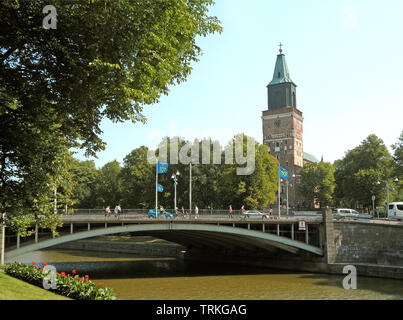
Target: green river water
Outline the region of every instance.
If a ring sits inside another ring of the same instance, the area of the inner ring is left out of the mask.
[[[94,282],[101,283],[113,289],[118,299],[129,300],[285,300],[303,300],[307,299],[334,300],[366,300],[403,299],[403,281],[398,280],[358,277],[357,290],[344,290],[342,284],[344,276],[272,270],[231,265],[196,262],[186,262],[179,258],[169,258],[145,257],[132,254],[64,250],[62,251],[45,250],[30,253],[19,257],[17,261],[29,263],[33,261],[40,263],[45,261],[55,266],[58,272],[64,271],[70,273],[75,268],[80,275],[88,274]]]

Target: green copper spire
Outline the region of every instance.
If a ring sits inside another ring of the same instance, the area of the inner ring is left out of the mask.
[[[278,84],[283,83],[293,83],[293,81],[291,80],[286,61],[284,54],[282,52],[282,46],[283,46],[280,42],[280,53],[277,57],[277,59],[273,76],[273,80],[269,83],[269,86]]]

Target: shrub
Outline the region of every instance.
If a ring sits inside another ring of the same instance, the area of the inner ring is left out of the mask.
[[[48,289],[58,294],[66,296],[73,299],[84,300],[114,300],[115,296],[112,289],[103,287],[101,284],[96,284],[91,281],[90,280],[88,275],[81,277],[73,270],[73,275],[63,273],[56,273],[56,287]],[[11,264],[7,261],[4,271],[9,275],[37,286],[43,287],[43,281],[45,277],[50,276],[51,270],[41,268],[33,261],[31,266],[16,262]],[[46,261],[43,266],[47,266]]]

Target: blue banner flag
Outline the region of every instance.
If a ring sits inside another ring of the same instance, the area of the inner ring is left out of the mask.
[[[163,186],[159,184],[158,184],[157,188],[158,192],[162,193],[164,190]]]
[[[279,172],[280,178],[288,179],[289,177],[288,171],[285,169],[281,167],[280,166]]]
[[[168,170],[168,164],[166,163],[162,163],[158,162],[158,172],[159,174],[166,173]]]

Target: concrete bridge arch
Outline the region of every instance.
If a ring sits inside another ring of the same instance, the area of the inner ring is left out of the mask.
[[[6,251],[5,255],[5,259],[9,261],[18,256],[26,253],[47,248],[68,242],[100,236],[110,235],[122,233],[134,233],[140,235],[150,235],[186,246],[205,248],[213,250],[219,248],[226,248],[230,249],[236,247],[247,250],[252,250],[261,249],[269,251],[283,250],[295,254],[302,251],[321,256],[323,255],[323,249],[308,244],[303,242],[269,233],[237,227],[223,226],[216,224],[184,223],[173,223],[168,221],[163,223],[132,224],[93,229],[86,231],[78,232],[31,244],[12,250]]]

